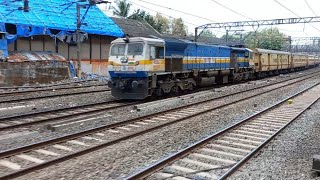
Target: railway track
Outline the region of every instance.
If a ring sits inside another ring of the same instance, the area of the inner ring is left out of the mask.
[[[40,92],[50,92],[59,90],[74,89],[85,88],[90,87],[94,87],[107,86],[107,84],[99,84],[97,85],[85,85],[77,86],[61,87],[56,87],[46,88],[38,89],[26,90],[16,91],[4,92],[0,93],[0,97],[7,96],[19,95],[23,95],[31,93]]]
[[[301,79],[285,85],[274,84],[273,87],[267,86],[265,91],[261,92],[242,98],[223,101],[222,99],[230,95],[209,100],[197,103],[202,105],[207,102],[223,102],[223,105],[213,106],[201,106],[204,108],[194,108],[194,104],[169,110],[165,112],[161,112],[145,116],[95,128],[80,132],[36,143],[13,149],[0,152],[0,179],[6,179],[18,177],[34,171],[95,151],[96,150],[122,142],[169,125],[186,120],[199,115],[249,99],[281,88],[287,86],[292,85],[303,80]],[[243,93],[244,92],[240,92],[236,94]],[[308,78],[314,77],[313,75]]]
[[[257,113],[250,117],[196,143],[188,147],[129,177],[126,179],[142,179],[146,178],[155,179],[225,179],[228,177],[251,158],[260,150],[265,146],[276,136],[310,107],[320,98],[320,83],[315,85],[292,96],[280,102]],[[292,104],[287,103],[287,99],[294,102]]]
[[[37,125],[46,123],[59,121],[63,119],[74,117],[82,115],[89,115],[100,112],[122,107],[126,107],[137,104],[139,103],[122,103],[119,101],[112,101],[108,102],[97,103],[79,106],[59,109],[33,113],[24,114],[20,115],[6,117],[4,118],[0,118],[0,131],[10,130],[16,128],[20,128],[29,126],[33,125]],[[316,73],[317,74],[312,74],[305,77],[296,78],[298,82],[314,77],[320,74]],[[242,93],[246,91],[238,92],[219,97],[218,99]],[[247,90],[250,91],[266,87],[271,84]],[[272,84],[271,85],[282,84],[284,82],[289,80],[285,80]],[[290,80],[295,79],[294,77]],[[215,100],[215,98],[210,100]]]
[[[17,89],[30,89],[43,88],[54,87],[67,85],[74,84],[74,85],[76,84],[89,82],[93,81],[97,81],[95,80],[80,80],[82,81],[69,82],[54,84],[45,85],[35,86],[12,86],[2,87],[1,85],[0,90]]]
[[[42,91],[48,91],[52,92],[52,89],[48,90],[40,89],[38,91],[36,90],[31,90],[27,92],[21,91],[14,92],[2,93],[0,94],[0,98],[3,97],[8,98],[8,99],[0,99],[0,103],[11,103],[23,101],[38,99],[43,99],[48,98],[65,96],[76,95],[93,93],[110,91],[110,89],[102,89],[86,91],[74,92],[66,92],[59,94],[51,94],[40,96],[24,96],[21,95],[26,95]],[[63,88],[62,88],[58,90],[75,89],[84,88],[95,87],[93,86],[86,86],[88,87],[83,86],[82,87],[78,87],[72,88],[73,87]],[[15,98],[18,96],[23,96],[21,98]],[[9,99],[8,97],[8,96],[13,98],[15,99]]]
[[[60,120],[73,117],[84,116],[89,115],[108,110],[111,110],[116,108],[125,107],[137,104],[138,103],[127,103],[116,100],[115,101],[111,101],[99,103],[96,103],[84,105],[72,107],[45,111],[25,114],[12,116],[8,117],[0,118],[0,131],[11,130],[11,129],[25,127],[33,125],[44,124],[44,123],[60,121]]]

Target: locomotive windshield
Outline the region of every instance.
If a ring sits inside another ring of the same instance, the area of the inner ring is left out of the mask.
[[[130,43],[126,44],[114,44],[111,49],[111,56],[123,56],[128,55],[130,56],[143,55],[144,44],[142,43]]]
[[[111,51],[111,56],[121,56],[125,55],[125,50],[126,44],[116,44],[112,46]]]
[[[128,48],[127,55],[134,55],[132,56],[138,55],[142,55],[143,51],[143,44],[141,43],[130,43],[129,45],[128,43]]]

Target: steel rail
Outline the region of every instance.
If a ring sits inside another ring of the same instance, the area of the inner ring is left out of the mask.
[[[72,84],[76,84],[88,82],[94,81],[98,81],[96,80],[80,80],[82,81],[69,82],[54,84],[47,85],[33,86],[10,86],[12,87],[8,86],[0,87],[0,89],[19,89],[19,88],[21,89],[26,88],[24,89],[31,88],[44,88],[51,87],[60,86]]]
[[[43,99],[57,97],[68,96],[84,94],[95,93],[102,92],[106,92],[111,91],[108,89],[105,89],[101,90],[93,90],[81,92],[69,92],[61,94],[54,94],[42,96],[34,97],[26,97],[19,99],[14,99],[0,100],[0,103],[9,103],[25,101],[33,100],[38,99]]]
[[[295,94],[280,101],[244,119],[239,122],[232,125],[220,131],[201,140],[183,149],[178,152],[171,155],[148,167],[136,173],[129,176],[125,179],[129,180],[138,179],[143,179],[148,177],[154,173],[162,169],[168,165],[173,163],[180,159],[185,157],[196,150],[211,142],[227,133],[234,129],[267,112],[271,111],[277,107],[281,105],[290,99],[294,98],[306,92],[319,85],[320,85],[320,82],[312,86],[304,89]],[[284,129],[302,114],[311,106],[319,100],[319,96],[317,99],[313,100],[313,102],[305,108],[296,116],[292,119],[280,129],[273,134],[266,140],[260,145],[252,151],[246,156],[229,169],[229,170],[217,179],[225,179],[235,172],[239,167],[245,163],[267,144]]]
[[[106,84],[100,84],[96,85],[90,85],[74,86],[65,87],[47,88],[40,89],[28,90],[18,91],[4,92],[0,93],[0,97],[7,96],[17,95],[24,94],[32,93],[37,92],[52,92],[54,90],[60,90],[73,89],[88,88],[93,87],[106,86]]]
[[[69,118],[84,115],[91,115],[95,113],[102,112],[108,110],[113,110],[113,109],[126,107],[138,104],[139,103],[134,102],[130,103],[123,103],[119,102],[116,100],[117,101],[112,101],[87,105],[82,106],[72,107],[65,109],[52,110],[45,112],[40,112],[36,113],[38,118],[41,114],[40,120],[36,120],[27,122],[17,123],[11,125],[5,126],[0,127],[0,131],[10,130],[15,128],[19,128],[34,125],[36,125],[49,122],[53,122],[61,120],[65,118]],[[3,118],[8,120],[6,120],[0,119],[0,123],[4,124],[8,123],[9,125],[11,121],[6,118]],[[19,117],[32,117],[35,119],[37,118],[33,117],[36,114],[30,114],[26,115],[23,115]],[[62,114],[55,117],[50,117],[50,115],[55,115],[58,113]],[[11,117],[8,119],[10,119],[16,122],[18,120],[15,118]],[[108,105],[105,107],[101,107],[105,105]],[[93,106],[98,106],[96,107],[91,107]],[[82,110],[86,110],[87,111],[83,111]],[[88,110],[85,109],[89,108]],[[82,111],[76,111],[80,110]]]
[[[17,128],[25,126],[34,125],[51,121],[55,121],[64,118],[72,117],[73,116],[87,114],[96,112],[100,112],[106,110],[108,110],[120,107],[122,105],[116,105],[116,106],[108,108],[98,109],[98,108],[94,110],[83,112],[65,115],[57,117],[45,119],[29,122],[27,122],[19,124],[15,124],[10,126],[6,126],[0,127],[0,131],[7,130],[13,128]],[[289,81],[293,79],[297,79],[302,78],[302,79],[296,82],[293,82],[293,84],[316,76],[320,74],[318,73],[314,74],[309,75],[311,76],[305,77],[300,77],[282,81],[258,87],[247,90],[242,91],[229,94],[215,98],[207,100],[208,101],[215,100],[226,97],[253,90],[266,87],[273,85],[280,84],[284,82]],[[4,118],[0,118],[0,122],[4,122],[12,120],[16,121],[17,118],[21,119],[22,118],[32,117],[36,115],[46,115],[43,113],[56,113],[60,111],[61,111],[61,109],[57,109],[59,110],[49,110],[51,111],[33,113]],[[85,108],[89,108],[91,106],[95,106],[102,105],[106,103],[112,103],[116,101],[110,101],[112,102],[107,102],[87,105],[68,108],[62,109],[62,113],[66,111],[64,110],[71,110],[75,111],[75,109]],[[126,107],[132,105],[139,104],[137,103],[130,103],[128,104],[123,104],[122,106]],[[207,101],[202,101],[198,103],[202,103]],[[195,103],[191,105],[197,105],[197,103]],[[292,84],[287,84],[290,85]]]
[[[61,113],[70,111],[74,111],[78,109],[82,109],[91,107],[92,106],[99,106],[103,105],[107,103],[117,103],[117,99],[116,101],[112,101],[99,103],[96,103],[85,105],[58,109],[39,112],[13,116],[10,117],[0,118],[0,122],[7,123],[5,122],[10,122],[10,120],[14,120],[15,121],[18,119],[33,117],[37,115],[45,116],[50,113]],[[30,125],[34,125],[46,122],[59,120],[63,118],[66,118],[78,115],[80,115],[92,113],[99,112],[116,108],[121,107],[121,106],[121,105],[115,107],[92,110],[84,112],[76,113],[52,118],[40,120],[29,122],[7,126],[0,127],[0,131],[7,130],[13,128],[17,128]],[[222,98],[253,90],[266,87],[277,84],[281,84],[281,83],[295,79],[303,78],[300,80],[302,81],[306,79],[311,78],[312,78],[318,75],[320,73],[314,73],[316,74],[311,73],[306,77],[298,77],[292,78],[274,83],[242,91],[233,93],[218,97],[218,98]],[[122,106],[126,107],[132,105],[139,104],[137,103],[130,103],[128,104],[123,104]],[[214,99],[209,99],[212,100],[216,100],[216,98],[212,98]]]
[[[59,162],[62,162],[96,150],[105,147],[130,139],[134,137],[139,136],[166,126],[189,119],[196,116],[234,104],[235,103],[261,95],[290,85],[283,85],[270,90],[265,91],[248,97],[242,98],[238,100],[234,100],[228,103],[215,107],[209,108],[181,118],[147,129],[142,130],[135,133],[107,142],[73,153],[62,157],[58,158],[33,166],[29,167],[7,175],[0,177],[0,179],[7,179],[21,176],[27,174],[36,170],[44,168]],[[52,139],[13,149],[1,152],[0,153],[0,159],[11,157],[20,153],[29,152],[33,150],[48,146],[65,142],[71,140],[83,137],[109,129],[113,129],[120,126],[124,126],[130,123],[141,121],[155,116],[176,111],[180,109],[184,109],[195,105],[193,104],[182,107],[180,107],[164,112],[160,112],[153,114],[124,121],[112,124],[90,129],[79,133],[72,134],[57,138]],[[197,104],[201,104],[210,101],[215,101],[213,100],[207,100],[203,102],[194,103]],[[221,99],[221,97],[214,100]],[[292,85],[293,83],[289,83]]]

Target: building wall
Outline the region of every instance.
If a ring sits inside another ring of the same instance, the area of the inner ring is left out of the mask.
[[[113,37],[96,35],[89,35],[89,39],[82,43],[81,44],[81,65],[84,73],[91,74],[97,74],[101,75],[108,76],[107,70],[107,66],[109,50],[111,42],[117,38]],[[57,39],[57,40],[48,36],[35,36],[28,38],[18,38],[16,42],[9,45],[9,51],[46,51],[57,52],[63,56],[67,59],[73,60],[76,64],[77,59],[76,46],[72,46]]]
[[[67,62],[57,62],[53,63],[49,61],[37,61],[35,62],[0,62],[0,86],[21,86],[26,84],[45,83],[50,83],[54,81],[64,80],[69,78],[69,70]]]

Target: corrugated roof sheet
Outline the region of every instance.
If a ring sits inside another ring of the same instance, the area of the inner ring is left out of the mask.
[[[62,61],[66,62],[67,61],[62,55],[55,53],[51,52],[39,51],[17,51],[9,54],[8,61],[9,62],[17,62],[36,61]]]
[[[46,28],[69,31],[76,31],[76,3],[71,2],[77,2],[77,0],[33,0],[29,1],[29,12],[25,12],[22,10],[18,10],[19,7],[23,7],[23,0],[19,1],[7,0],[0,0],[0,23],[8,23],[12,24],[29,26]],[[124,34],[120,28],[114,23],[112,19],[107,16],[96,6],[91,6],[86,17],[83,22],[84,23],[81,27],[81,30],[88,33],[93,34],[105,35],[119,37],[123,37]],[[86,9],[82,7],[81,11],[81,15],[85,14]],[[84,2],[87,4],[89,2]]]

